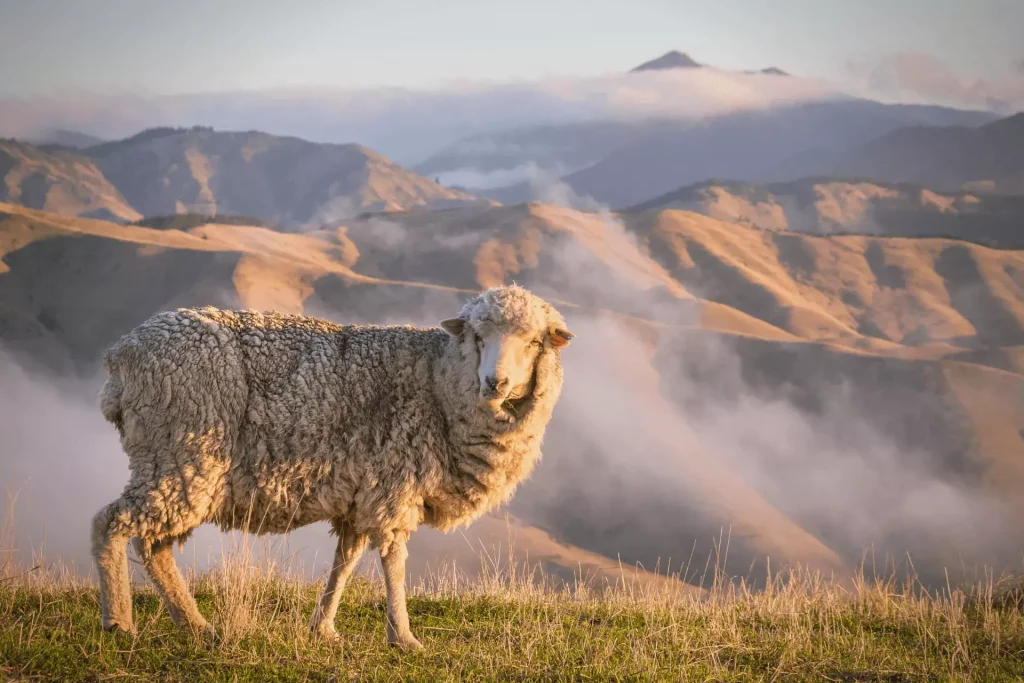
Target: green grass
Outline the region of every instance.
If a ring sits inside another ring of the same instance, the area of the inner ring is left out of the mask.
[[[0,677],[16,680],[96,681],[109,679],[262,681],[273,680],[380,680],[389,681],[490,680],[883,681],[1024,681],[1024,621],[1019,601],[994,598],[992,588],[934,593],[889,583],[839,585],[800,571],[770,581],[767,589],[752,592],[740,584],[721,581],[704,596],[664,590],[650,591],[621,586],[597,593],[582,586],[558,587],[515,573],[495,573],[473,581],[436,578],[411,590],[410,609],[413,629],[427,649],[407,654],[385,646],[383,587],[371,578],[357,578],[347,589],[336,621],[343,643],[326,643],[308,636],[306,628],[319,585],[256,567],[247,559],[233,562],[193,581],[200,608],[218,628],[218,638],[205,640],[174,626],[156,595],[145,585],[136,586],[134,611],[138,635],[105,633],[100,626],[96,590],[91,584],[53,571],[0,575]]]

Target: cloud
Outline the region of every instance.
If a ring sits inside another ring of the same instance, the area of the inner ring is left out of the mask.
[[[529,169],[525,177],[530,189],[531,198],[546,203],[577,210],[596,213],[612,221],[623,229],[620,220],[611,214],[610,207],[588,195],[582,195],[577,193],[554,172],[534,166]]]
[[[707,68],[576,78],[567,77],[503,83],[459,82],[435,90],[304,88],[166,96],[125,93],[72,92],[62,96],[0,100],[0,135],[33,138],[55,129],[80,131],[106,138],[125,137],[149,126],[206,124],[223,130],[260,130],[326,142],[359,142],[407,164],[423,159],[432,152],[467,136],[518,127],[588,121],[658,118],[698,118],[743,109],[751,109],[831,96],[835,91],[820,81],[730,72]]]
[[[889,100],[919,103],[932,103],[1009,112],[1024,108],[1024,61],[1010,66],[1003,78],[986,78],[959,73],[939,59],[929,54],[918,52],[899,52],[873,60],[850,60],[848,70],[853,74],[856,86],[867,94]]]
[[[551,167],[543,166],[531,161],[508,168],[502,168],[490,170],[480,170],[470,167],[463,167],[438,173],[437,177],[442,184],[483,190],[509,186],[530,181],[538,175],[543,175],[558,178],[576,170],[566,166],[557,164]]]

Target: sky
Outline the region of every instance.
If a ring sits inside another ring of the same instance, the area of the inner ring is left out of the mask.
[[[359,0],[271,2],[267,0],[0,0],[0,97],[52,96],[78,90],[160,95],[305,86],[434,88],[462,81],[509,81],[538,79],[556,75],[595,76],[627,69],[672,49],[684,50],[699,61],[728,69],[750,69],[773,65],[799,75],[843,83],[863,82],[880,62],[898,54],[914,54],[967,83],[999,81],[1024,74],[1024,3],[1019,0],[707,0],[591,0],[439,1]]]

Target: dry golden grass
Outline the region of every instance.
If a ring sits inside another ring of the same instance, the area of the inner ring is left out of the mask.
[[[523,564],[484,561],[485,572],[470,581],[451,567],[412,586],[410,604],[413,628],[427,647],[422,653],[400,653],[384,644],[384,588],[374,576],[359,576],[346,591],[337,619],[342,643],[325,643],[309,635],[307,625],[320,585],[289,571],[273,557],[254,552],[244,539],[215,570],[190,578],[202,610],[217,627],[217,638],[205,638],[174,626],[152,589],[136,585],[134,608],[138,632],[134,635],[107,633],[100,628],[96,587],[55,564],[17,568],[10,561],[0,566],[0,674],[11,680],[104,680],[114,678],[173,680],[470,680],[927,681],[1020,680],[1024,673],[1024,618],[1018,593],[988,579],[965,590],[950,588],[929,593],[913,581],[838,582],[801,569],[769,576],[765,587],[757,590],[708,568],[704,593],[626,580],[600,590],[583,580],[560,584]]]

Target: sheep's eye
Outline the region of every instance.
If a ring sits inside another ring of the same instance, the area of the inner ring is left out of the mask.
[[[538,339],[535,339],[531,341],[531,345],[537,347],[539,347],[543,345],[542,341]]]

